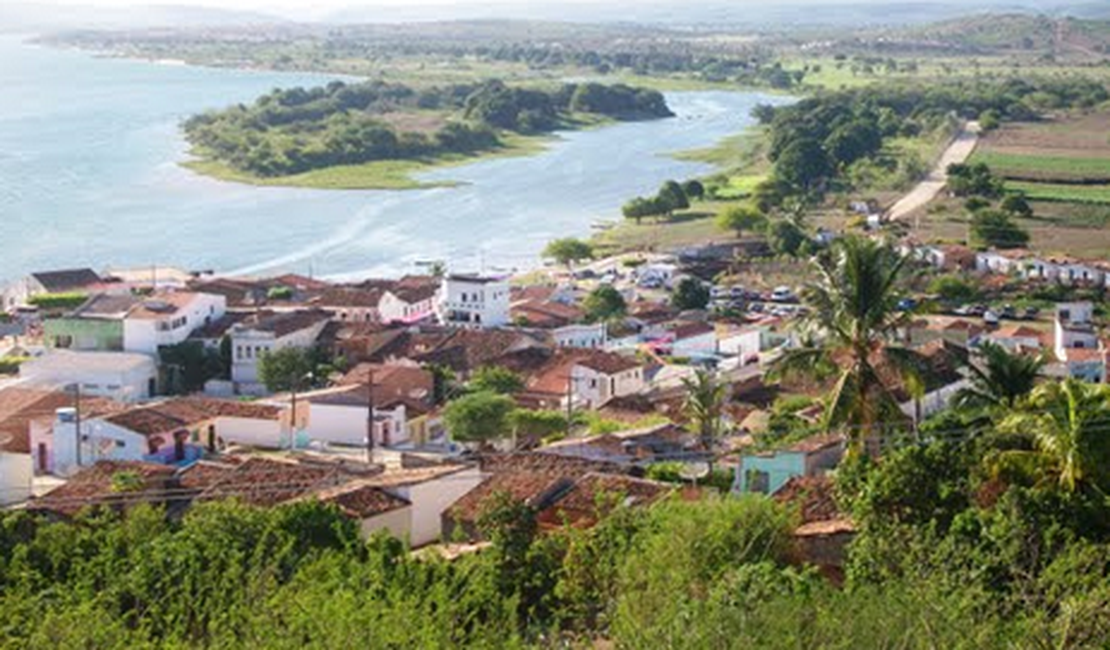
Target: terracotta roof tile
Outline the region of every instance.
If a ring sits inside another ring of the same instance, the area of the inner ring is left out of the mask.
[[[336,505],[347,516],[358,519],[364,519],[407,507],[412,505],[410,501],[390,494],[381,488],[361,482],[353,482],[346,484],[322,490],[306,498],[315,498],[322,502]]]
[[[85,507],[101,505],[110,506],[132,504],[138,501],[158,502],[165,500],[176,468],[148,462],[103,460],[90,467],[83,469],[61,486],[32,501],[28,508],[38,511],[47,511],[66,516],[73,516]],[[115,482],[118,475],[127,473],[137,476],[140,481],[137,489],[121,492]]]
[[[158,403],[135,408],[107,417],[108,422],[143,435],[154,435],[172,432],[184,428],[189,428],[210,420],[222,417],[265,420],[278,420],[283,410],[281,407],[233,400],[224,400],[194,397],[172,399]]]

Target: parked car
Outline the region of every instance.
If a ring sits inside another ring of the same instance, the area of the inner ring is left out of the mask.
[[[1015,307],[1011,304],[1005,304],[1000,313],[1001,318],[1008,319],[1017,319],[1017,311]]]
[[[1000,321],[999,315],[995,312],[991,310],[986,310],[983,315],[983,320],[986,325],[991,326],[997,326]]]
[[[797,299],[792,290],[788,287],[784,286],[774,288],[769,299],[774,302],[795,302]]]
[[[731,296],[731,291],[728,287],[720,286],[713,286],[710,290],[710,294],[711,298],[716,299],[720,299],[725,298]]]
[[[917,308],[918,304],[916,300],[912,298],[902,298],[897,304],[896,308],[900,311],[911,311]]]
[[[746,297],[747,293],[743,287],[738,286],[734,286],[730,288],[730,296],[734,299],[742,299]]]
[[[1037,318],[1040,312],[1039,308],[1033,306],[1029,306],[1024,309],[1023,314],[1024,318],[1029,320],[1033,320]]]

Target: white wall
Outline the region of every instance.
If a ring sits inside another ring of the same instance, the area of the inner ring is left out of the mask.
[[[686,357],[698,354],[713,354],[717,352],[717,334],[711,331],[704,334],[675,341],[672,347],[672,355],[678,357]]]
[[[322,441],[334,444],[360,447],[366,444],[367,407],[361,406],[353,406],[322,404],[311,404],[308,431],[309,437],[313,440]],[[391,445],[403,444],[409,440],[405,409],[403,404],[392,410],[375,409],[375,446],[384,445],[383,424],[377,418],[388,417]]]
[[[20,368],[20,377],[31,383],[57,385],[81,384],[82,393],[89,396],[105,397],[124,402],[142,401],[151,397],[150,388],[151,381],[157,379],[157,368],[153,359],[146,359],[141,363],[129,363],[123,357],[117,369],[110,369],[111,364],[99,363],[111,355],[124,354],[135,359],[130,353],[53,351],[47,356],[24,363]],[[101,357],[96,363],[84,363],[85,355],[97,355]]]
[[[312,326],[295,332],[280,338],[274,338],[271,333],[247,329],[231,332],[232,358],[232,380],[237,383],[253,384],[258,382],[258,364],[261,357],[270,352],[292,347],[303,349],[308,349],[314,346],[321,332],[326,325],[326,321],[322,321]]]
[[[142,460],[149,450],[146,438],[131,431],[99,419],[94,419],[81,422],[82,441],[80,455],[80,466],[85,467],[93,464],[99,460],[122,460],[137,461]],[[77,470],[76,423],[55,421],[50,443],[50,452],[53,458],[51,473],[61,476],[69,476]]]
[[[508,283],[504,281],[490,281],[484,282],[448,276],[444,280],[438,312],[441,322],[464,327],[481,328],[501,327],[510,323],[510,291]]]
[[[6,506],[28,500],[32,495],[33,465],[32,455],[27,454],[15,454],[0,451],[0,506]]]
[[[412,518],[410,542],[413,547],[419,547],[439,540],[442,534],[442,514],[460,498],[478,486],[483,479],[478,467],[469,467],[428,482],[395,488],[387,488],[390,492],[407,499],[412,503]]]
[[[226,298],[220,295],[196,293],[184,308],[157,318],[133,318],[129,317],[124,319],[124,351],[153,355],[157,355],[159,347],[179,344],[187,340],[191,333],[209,323],[222,317],[226,311]],[[158,300],[157,295],[150,300]]]
[[[361,521],[360,530],[363,539],[368,539],[375,533],[383,530],[402,540],[410,538],[412,518],[412,506],[406,506]]]
[[[722,354],[737,356],[744,360],[752,356],[758,356],[761,351],[762,332],[758,329],[749,329],[728,334],[719,339],[718,346]]]
[[[579,399],[587,403],[588,408],[599,408],[613,398],[635,394],[641,392],[645,387],[642,368],[634,368],[611,376],[596,372],[583,366],[575,365],[571,370],[573,393]]]
[[[220,417],[215,421],[216,435],[228,444],[236,444],[266,448],[283,448],[289,445],[291,431],[278,420],[253,419],[232,417]]]
[[[395,322],[412,322],[434,316],[437,294],[425,300],[409,304],[392,293],[387,291],[382,297],[378,307],[381,321],[386,323]]]
[[[552,330],[551,333],[557,347],[586,348],[604,348],[607,343],[607,327],[603,322],[594,324],[574,324]]]

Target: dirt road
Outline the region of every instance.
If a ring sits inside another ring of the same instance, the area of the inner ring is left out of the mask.
[[[894,204],[887,213],[887,219],[891,221],[902,219],[916,210],[923,207],[935,198],[947,183],[947,169],[949,165],[965,162],[973,152],[979,142],[980,127],[978,122],[969,122],[941,156],[938,162],[928,176],[911,191]]]

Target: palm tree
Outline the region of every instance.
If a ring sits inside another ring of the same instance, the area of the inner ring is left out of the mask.
[[[906,419],[879,368],[890,368],[911,392],[920,393],[923,363],[919,354],[894,344],[896,329],[904,324],[907,316],[898,310],[900,277],[907,260],[886,244],[857,236],[840,238],[826,251],[813,260],[817,279],[803,290],[801,296],[809,311],[802,325],[808,335],[824,342],[821,346],[810,345],[786,352],[772,367],[772,376],[785,377],[797,374],[821,380],[838,374],[825,411],[825,426],[830,429],[847,428],[851,432],[852,450],[859,452],[864,441],[872,439],[881,425]]]
[[[684,407],[685,413],[697,431],[701,443],[707,451],[712,452],[713,447],[722,430],[722,418],[726,396],[726,386],[718,382],[710,372],[698,371],[693,378],[684,378],[683,383],[687,392]]]
[[[1003,409],[1014,409],[1019,399],[1029,394],[1034,388],[1038,377],[1046,361],[1041,357],[1012,353],[1002,346],[989,342],[984,342],[979,349],[983,359],[981,364],[969,363],[968,367],[971,373],[971,385],[957,393],[954,403],[959,407]]]
[[[1031,434],[1041,461],[1060,488],[1072,494],[1081,486],[1086,485],[1099,489],[1104,486],[1110,460],[1110,388],[1104,385],[1090,384],[1069,378],[1063,381],[1045,384],[1036,388],[1031,394],[1025,409],[1006,418],[998,428],[1003,432]],[[1030,452],[1005,452],[1022,456]]]

